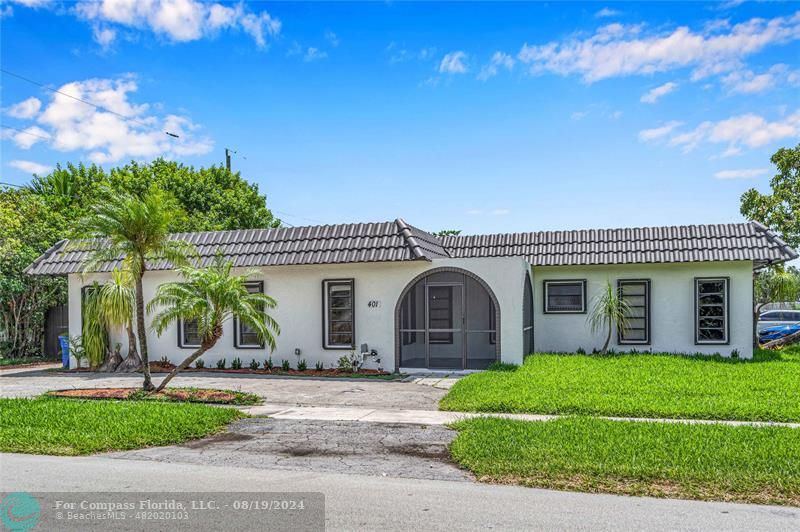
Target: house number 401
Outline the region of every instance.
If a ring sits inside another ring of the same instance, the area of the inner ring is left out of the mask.
[[[376,308],[380,307],[380,301],[378,300],[372,300],[368,301],[368,307],[371,308]]]

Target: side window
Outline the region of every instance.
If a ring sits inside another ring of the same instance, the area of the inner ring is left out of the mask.
[[[197,320],[180,320],[178,324],[178,347],[183,348],[193,348],[200,347],[202,340],[198,332]]]
[[[235,332],[234,345],[237,348],[249,349],[262,348],[266,347],[259,339],[256,331],[246,324],[241,322],[237,319],[234,319],[234,330]],[[252,281],[244,284],[249,293],[264,293],[264,281]]]
[[[584,313],[586,310],[586,280],[560,280],[558,281],[544,281],[544,313]]]
[[[618,340],[620,344],[650,344],[650,280],[619,280],[617,284],[620,296],[629,306],[627,325],[620,331]]]
[[[355,347],[355,330],[354,279],[345,279],[341,280],[323,280],[323,349],[351,349]]]
[[[700,344],[727,344],[729,339],[728,322],[729,282],[727,278],[695,278],[695,343]]]

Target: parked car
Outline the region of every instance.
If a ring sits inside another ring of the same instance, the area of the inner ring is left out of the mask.
[[[792,325],[800,321],[800,310],[770,310],[760,314],[757,326],[759,334],[763,330],[769,327]]]
[[[759,343],[763,344],[764,343],[775,340],[800,332],[800,322],[792,324],[768,327],[759,332]]]

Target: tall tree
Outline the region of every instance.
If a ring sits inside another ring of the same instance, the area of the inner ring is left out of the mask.
[[[210,267],[201,269],[185,266],[177,269],[184,280],[160,285],[153,300],[148,304],[148,312],[156,312],[153,318],[153,329],[160,335],[173,323],[183,320],[196,322],[198,335],[201,339],[200,347],[177,366],[165,377],[155,391],[160,391],[180,372],[213,347],[222,336],[224,323],[235,318],[253,329],[261,341],[266,343],[272,352],[276,346],[275,337],[280,331],[279,324],[265,311],[277,307],[274,299],[262,293],[250,293],[245,286],[247,279],[259,271],[254,270],[241,275],[233,275],[231,262],[218,255]]]
[[[600,354],[606,354],[612,336],[612,332],[616,329],[619,335],[627,324],[630,313],[630,309],[627,303],[621,296],[618,290],[613,287],[610,281],[607,281],[606,285],[601,293],[594,298],[592,310],[587,319],[590,323],[592,332],[596,332],[600,330],[606,329],[607,333],[605,341]]]
[[[800,143],[794,148],[781,148],[770,159],[772,163],[776,165],[778,173],[770,180],[771,194],[763,194],[752,187],[742,195],[740,211],[742,215],[749,219],[758,221],[778,232],[786,243],[795,249],[800,248]]]
[[[183,241],[167,239],[170,225],[177,215],[177,210],[165,207],[172,203],[166,194],[154,186],[140,197],[127,193],[108,193],[105,199],[94,205],[91,214],[82,222],[86,237],[97,239],[83,265],[84,271],[96,271],[109,262],[123,258],[124,268],[131,273],[134,283],[136,306],[136,327],[144,376],[143,389],[150,390],[154,389],[150,373],[145,324],[145,306],[142,282],[149,260],[166,259],[177,267],[186,264],[187,258],[193,251],[192,246]]]
[[[120,327],[124,328],[128,337],[128,351],[125,359],[116,360],[116,351],[110,355],[106,361],[105,370],[126,372],[138,370],[141,365],[141,359],[138,354],[136,344],[136,337],[133,326],[133,320],[136,304],[136,299],[133,279],[129,271],[115,268],[112,273],[110,282],[103,285],[100,291],[99,308],[102,320],[109,328]]]

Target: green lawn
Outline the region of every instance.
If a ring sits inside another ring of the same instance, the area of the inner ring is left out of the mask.
[[[759,427],[646,422],[626,422],[574,417],[545,422],[530,422],[493,418],[476,418],[454,424],[459,433],[451,446],[451,453],[455,461],[474,472],[480,480],[557,489],[669,497],[800,505],[800,430],[781,427]]]
[[[0,358],[0,368],[7,366],[22,365],[42,363],[53,362],[60,362],[60,360],[49,360],[41,358],[31,357],[24,357],[20,358]]]
[[[184,404],[150,401],[86,401],[43,397],[35,399],[0,399],[0,452],[61,455],[77,455],[116,450],[122,450],[179,443],[191,439],[199,438],[220,431],[228,423],[243,416],[239,410],[195,404]]]
[[[760,352],[754,361],[736,361],[667,355],[570,355],[536,354],[527,358],[522,366],[512,371],[487,371],[470,375],[457,382],[440,402],[440,409],[453,411],[512,412],[614,416],[723,419],[744,420],[800,421],[800,346],[778,352]]]

